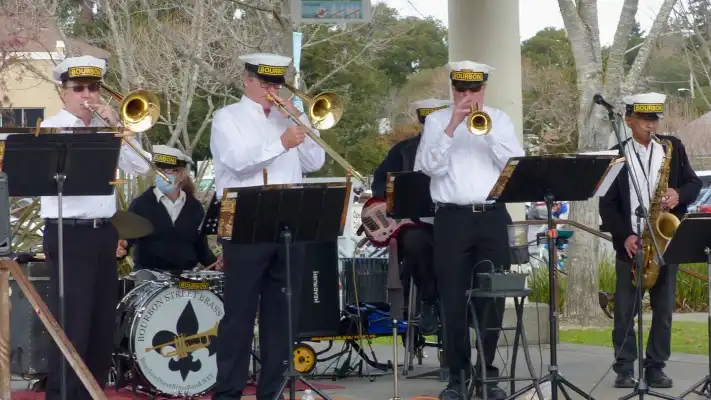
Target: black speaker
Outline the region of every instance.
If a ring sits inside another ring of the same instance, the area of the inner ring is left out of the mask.
[[[52,345],[51,338],[45,327],[15,280],[11,278],[10,282],[11,296],[11,314],[10,328],[11,332],[10,345],[10,369],[13,374],[28,375],[43,375],[48,373],[47,358],[50,347]],[[22,270],[31,282],[43,301],[49,306],[50,273],[48,264],[41,262],[30,262],[26,264],[19,264]]]
[[[332,336],[338,333],[340,317],[339,295],[338,246],[336,242],[306,243],[306,258],[299,321],[299,337],[303,339],[324,336]]]

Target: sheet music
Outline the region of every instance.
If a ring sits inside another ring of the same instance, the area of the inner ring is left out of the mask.
[[[615,156],[619,155],[619,151],[617,150],[601,150],[603,151],[599,151],[583,152],[578,154],[587,155],[608,155]]]
[[[605,195],[607,191],[611,186],[614,181],[622,168],[625,164],[624,162],[624,158],[618,158],[610,163],[610,165],[601,179],[598,184],[596,188],[592,197],[601,197]]]

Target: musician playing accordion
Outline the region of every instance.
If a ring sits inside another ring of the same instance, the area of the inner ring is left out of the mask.
[[[639,308],[631,270],[637,246],[638,235],[636,210],[639,205],[639,200],[625,165],[598,204],[604,230],[610,232],[616,255],[616,289],[614,307],[614,325],[612,336],[616,360],[613,368],[617,374],[615,388],[634,388],[636,383],[634,376],[634,364],[638,353],[633,319]],[[666,96],[658,93],[645,93],[623,98],[626,106],[625,122],[632,132],[632,137],[623,143],[634,177],[640,189],[645,208],[650,211],[650,199],[654,196],[663,159],[667,150],[666,146],[652,139],[651,135],[656,133],[663,114],[663,108]],[[653,314],[644,363],[647,383],[654,388],[671,388],[674,382],[662,372],[670,353],[672,315],[675,309],[675,292],[677,265],[661,266],[656,283],[650,290],[651,305]],[[677,137],[657,135],[660,140],[668,140],[672,147],[667,191],[661,201],[661,206],[681,219],[687,211],[687,206],[695,200],[700,192],[701,182],[692,168],[682,143]],[[619,144],[612,147],[619,150]]]

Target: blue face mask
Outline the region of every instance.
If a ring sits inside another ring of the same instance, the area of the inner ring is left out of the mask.
[[[171,193],[175,190],[176,186],[175,182],[176,178],[174,175],[166,175],[170,179],[170,183],[166,182],[162,177],[156,175],[155,182],[156,186],[162,193],[167,194]]]

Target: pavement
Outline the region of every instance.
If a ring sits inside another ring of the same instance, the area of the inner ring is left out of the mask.
[[[612,349],[604,347],[560,344],[557,351],[559,369],[565,378],[592,397],[579,396],[569,390],[573,399],[591,398],[596,399],[617,399],[631,392],[629,389],[615,389],[613,385],[615,374],[611,371]],[[316,376],[306,377],[310,381],[316,383],[320,382],[343,386],[345,389],[327,390],[325,394],[332,396],[332,400],[387,400],[394,397],[394,387],[392,371],[387,373],[371,368],[362,372],[373,374],[373,377],[361,376],[353,376],[343,379],[320,378]],[[677,396],[694,384],[705,377],[709,370],[707,357],[698,355],[673,354],[665,372],[674,380],[675,386],[671,389],[660,389],[659,391],[673,396]],[[417,365],[406,377],[399,374],[399,397],[404,400],[418,399],[427,396],[435,398],[446,384],[434,378],[410,379],[413,375],[430,370],[435,370],[438,363],[434,349],[429,349],[422,365]],[[547,373],[549,354],[549,345],[529,346],[535,375],[539,375],[541,370]],[[392,357],[392,346],[375,345],[373,351],[379,362],[387,363]],[[523,355],[520,351],[517,358],[516,377],[529,377]],[[501,358],[510,358],[510,348],[500,347],[496,365],[504,371],[505,364]],[[317,363],[315,372],[320,375],[331,369],[328,362]],[[25,389],[22,382],[13,382],[13,390]],[[313,343],[314,348],[319,351],[325,345]],[[520,388],[530,382],[518,382],[516,386]],[[692,394],[688,399],[702,398]],[[353,354],[352,359],[356,361],[359,357]],[[509,390],[508,384],[501,387]],[[334,344],[334,348],[340,348],[339,344]],[[402,359],[401,346],[399,358]],[[298,399],[303,393],[297,393]],[[328,354],[335,353],[332,349]]]
[[[613,387],[615,374],[611,369],[613,358],[612,348],[569,344],[559,344],[557,354],[559,370],[562,376],[591,396],[580,396],[568,390],[572,399],[617,399],[631,392],[629,389],[617,389]],[[337,359],[317,363],[315,372],[306,379],[315,383],[321,382],[345,387],[344,389],[326,390],[326,394],[333,400],[386,400],[394,398],[394,384],[392,370],[386,372],[365,366],[361,377],[354,373],[346,378],[333,379],[327,376],[318,376],[332,373],[334,365],[342,365],[347,357],[343,356]],[[400,367],[398,383],[399,397],[403,400],[409,400],[435,398],[446,384],[433,377],[412,379],[419,373],[437,370],[438,363],[435,349],[426,349],[422,365],[417,365],[404,376]],[[657,391],[676,397],[709,374],[709,359],[705,356],[673,353],[665,371],[674,381],[674,388]],[[550,348],[547,344],[529,346],[535,376],[548,372],[548,364]],[[392,359],[392,345],[373,345],[372,350],[366,349],[368,356],[386,364]],[[707,313],[679,313],[674,316],[675,321],[707,322]],[[510,363],[502,360],[511,358],[511,349],[507,347],[499,347],[496,363],[502,372],[508,374],[506,367]],[[523,378],[531,376],[527,369],[523,353],[520,349],[516,364],[516,378]],[[13,380],[12,391],[27,389],[27,381]],[[333,354],[342,347],[342,343],[334,343],[333,348],[320,357]],[[317,351],[324,350],[326,345],[322,343],[309,343]],[[354,351],[351,355],[351,365],[360,360]],[[400,364],[403,359],[403,348],[398,346]],[[526,381],[515,384],[518,389],[530,383]],[[501,384],[502,388],[509,392],[509,384]],[[700,396],[690,395],[687,399],[700,399]],[[472,357],[476,357],[476,351],[472,350]],[[298,392],[297,399],[301,396],[303,392]]]

